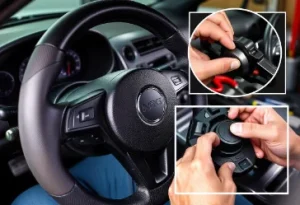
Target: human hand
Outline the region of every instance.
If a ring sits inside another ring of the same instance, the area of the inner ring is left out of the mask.
[[[233,205],[235,200],[235,195],[210,195],[212,194],[204,195],[188,195],[190,194],[181,195],[175,194],[175,183],[176,185],[176,192],[181,192],[236,192],[236,186],[232,178],[232,173],[235,168],[235,164],[231,162],[226,163],[221,166],[217,174],[211,157],[212,147],[217,147],[220,143],[220,138],[214,133],[208,133],[198,138],[196,145],[188,148],[185,152],[183,157],[177,161],[176,168],[176,178],[174,178],[169,190],[169,197],[172,205],[219,205],[224,204],[229,205]]]
[[[287,145],[290,149],[290,166],[293,166],[298,169],[300,168],[300,142],[299,138],[296,134],[292,129],[287,127],[287,124],[274,109],[270,108],[262,107],[231,107],[228,113],[228,117],[231,119],[234,119],[238,117],[245,122],[239,123],[235,123],[231,125],[230,130],[233,134],[243,138],[250,138],[254,148],[257,158],[262,158],[264,157],[270,161],[283,166],[287,166]],[[287,130],[289,133],[290,141],[288,146],[287,144]]]
[[[202,81],[204,84],[208,84],[212,78],[216,75],[223,74],[236,69],[240,68],[240,61],[234,58],[220,58],[212,60],[205,54],[189,45],[189,59],[193,70],[198,79]],[[216,41],[220,42],[221,44],[229,49],[235,49],[235,45],[233,39],[234,32],[230,22],[225,12],[219,12],[211,15],[207,18],[198,26],[193,34],[193,39],[199,38],[202,40],[207,40],[211,42]]]

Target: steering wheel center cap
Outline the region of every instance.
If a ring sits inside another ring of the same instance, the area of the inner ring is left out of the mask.
[[[165,98],[161,91],[158,88],[154,87],[148,87],[139,94],[137,101],[137,111],[140,118],[145,122],[151,124],[155,124],[159,122],[163,119],[165,113],[166,107],[167,106]]]
[[[125,146],[123,147],[135,151],[149,152],[159,150],[165,147],[170,141],[174,134],[174,107],[177,103],[176,94],[172,85],[163,74],[155,70],[149,69],[137,69],[135,70],[130,70],[125,74],[120,76],[113,92],[107,94],[106,115],[114,138]]]

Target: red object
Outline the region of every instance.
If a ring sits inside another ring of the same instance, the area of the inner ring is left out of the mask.
[[[70,76],[71,74],[71,63],[69,61],[67,64],[67,75]]]
[[[299,36],[300,28],[299,30],[300,22],[300,16],[298,12],[300,11],[300,0],[296,0],[295,5],[294,17],[292,25],[291,39],[289,47],[289,56],[291,57],[295,57],[295,52],[297,40],[299,40]]]
[[[253,75],[259,75],[259,71],[260,70],[257,69],[253,70]]]
[[[217,76],[215,76],[212,82],[215,86],[216,87],[212,87],[210,88],[216,92],[221,93],[222,93],[224,89],[224,88],[223,84],[227,84],[234,88],[237,88],[238,87],[238,83],[233,79],[229,77],[221,75]]]

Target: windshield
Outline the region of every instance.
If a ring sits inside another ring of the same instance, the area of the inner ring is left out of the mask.
[[[64,12],[69,11],[82,5],[83,4],[88,3],[93,1],[95,0],[34,0],[19,11],[14,15],[14,17],[18,17],[31,15],[38,14],[46,14],[51,13]],[[148,5],[155,3],[158,0],[135,0],[135,1],[143,4]]]

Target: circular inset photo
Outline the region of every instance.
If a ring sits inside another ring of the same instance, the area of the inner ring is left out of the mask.
[[[198,86],[203,86],[210,91],[228,97],[239,97],[249,95],[258,92],[270,83],[275,76],[280,66],[282,58],[282,44],[275,25],[285,16],[280,13],[268,13],[264,16],[245,9],[225,9],[209,15],[206,13],[193,13],[191,14],[203,15],[202,19],[193,31],[189,43],[188,54],[189,62],[192,73],[199,82]],[[189,18],[192,20],[197,20],[197,18]],[[191,87],[196,84],[191,83]],[[196,22],[190,22],[192,25]]]

